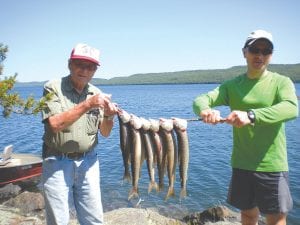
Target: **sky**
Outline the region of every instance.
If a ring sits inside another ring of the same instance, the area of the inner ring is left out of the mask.
[[[274,51],[271,63],[282,64],[289,64],[300,63],[300,21],[299,17],[300,5],[300,0],[254,0],[250,1],[236,0],[150,0],[50,0],[8,0],[0,0],[1,6],[1,16],[0,43],[9,46],[7,58],[3,63],[4,67],[3,76],[10,76],[18,73],[17,80],[21,82],[42,81],[59,78],[68,75],[67,63],[72,49],[77,43],[85,43],[100,50],[100,67],[93,77],[109,79],[114,77],[127,76],[142,73],[152,73],[190,70],[223,69],[245,64],[241,49],[249,33],[257,29],[263,29],[272,33],[274,41]]]

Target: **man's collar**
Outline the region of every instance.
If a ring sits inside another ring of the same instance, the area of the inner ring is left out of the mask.
[[[65,77],[64,82],[66,83],[63,86],[64,89],[69,92],[73,92],[73,91],[78,93],[76,89],[75,89],[73,84],[71,80],[71,75],[67,75],[69,76]],[[89,94],[89,90],[90,84],[88,83],[84,88],[81,94],[85,94],[85,95]]]

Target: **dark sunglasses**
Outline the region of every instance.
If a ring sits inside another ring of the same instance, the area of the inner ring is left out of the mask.
[[[253,54],[261,54],[265,56],[269,55],[273,53],[273,49],[269,48],[261,49],[255,47],[249,46],[248,49],[249,52]]]
[[[73,62],[76,67],[81,69],[82,70],[88,69],[86,70],[90,71],[95,71],[97,69],[97,65],[91,64],[85,64],[78,61],[73,61]]]

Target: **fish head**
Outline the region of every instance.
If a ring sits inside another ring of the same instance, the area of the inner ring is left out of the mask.
[[[100,93],[100,97],[108,99],[110,102],[111,100],[112,94],[109,94],[102,92]]]
[[[118,114],[120,118],[123,123],[128,123],[130,121],[131,117],[131,115],[124,110],[121,109],[118,113]]]
[[[159,130],[159,121],[158,120],[150,119],[149,119],[151,126],[150,125],[150,130],[152,130],[154,132],[158,132]]]
[[[174,117],[172,118],[173,122],[175,128],[181,130],[181,131],[185,131],[187,128],[187,120],[179,118]]]
[[[172,119],[170,119],[160,118],[159,123],[161,128],[165,130],[170,131],[173,129],[173,123]]]
[[[140,129],[142,126],[142,122],[140,118],[132,114],[131,113],[130,122],[131,126],[135,129]]]
[[[151,125],[150,121],[142,117],[139,119],[141,119],[143,131],[144,130],[146,131],[149,130]]]

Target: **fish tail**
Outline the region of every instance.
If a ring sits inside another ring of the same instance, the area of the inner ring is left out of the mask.
[[[187,196],[187,192],[186,188],[182,188],[180,192],[180,197],[181,199],[186,197]]]
[[[165,184],[161,183],[158,185],[157,192],[160,192],[164,190],[164,185]]]
[[[130,183],[131,181],[131,175],[128,173],[124,173],[123,180],[126,181]]]
[[[153,188],[154,188],[157,192],[159,188],[158,187],[157,183],[154,181],[152,182],[150,182],[149,185],[148,190],[148,194],[151,193],[151,192]]]
[[[128,196],[128,200],[130,200],[132,198],[138,198],[139,197],[138,190],[137,188],[132,188],[132,189],[129,194]]]
[[[175,195],[174,187],[169,187],[167,194],[165,198],[165,202],[169,197],[173,196],[172,197],[176,196]]]

